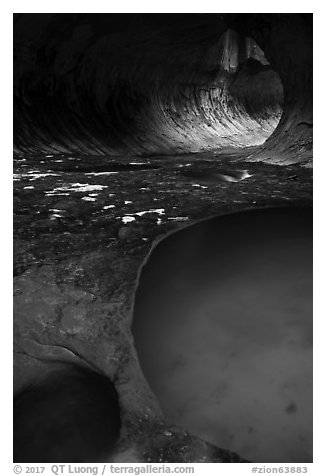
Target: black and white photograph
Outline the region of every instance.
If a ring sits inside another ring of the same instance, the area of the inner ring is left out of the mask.
[[[13,33],[13,151],[13,454],[8,456],[22,474],[51,462],[52,475],[58,464],[72,464],[68,472],[91,472],[91,464],[135,464],[177,468],[183,473],[197,463],[245,463],[242,475],[275,464],[286,472],[307,472],[313,462],[313,22],[315,13],[299,13],[220,13],[218,2],[210,10],[162,11],[87,12],[34,10],[11,13]]]

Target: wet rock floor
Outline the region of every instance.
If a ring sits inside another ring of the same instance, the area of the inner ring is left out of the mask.
[[[14,164],[14,299],[15,391],[19,391],[28,381],[47,372],[48,367],[62,361],[80,363],[99,369],[113,381],[119,394],[123,425],[120,444],[117,449],[116,461],[216,462],[243,461],[232,453],[218,449],[178,428],[167,426],[158,404],[143,376],[136,354],[130,329],[136,287],[140,270],[153,245],[168,234],[205,218],[246,209],[283,206],[310,206],[312,202],[312,170],[295,165],[285,167],[258,162],[245,161],[250,149],[173,156],[139,157],[98,157],[61,154],[35,155],[16,155]]]

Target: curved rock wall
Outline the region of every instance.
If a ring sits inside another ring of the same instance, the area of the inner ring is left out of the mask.
[[[313,87],[313,66],[312,42],[313,14],[249,14],[244,16],[234,14],[229,17],[232,27],[245,34],[250,33],[264,51],[266,56],[280,76],[284,91],[284,111],[277,128],[261,149],[255,153],[254,157],[281,163],[303,163],[310,166],[312,160],[313,122],[313,97],[312,93]]]
[[[282,112],[283,90],[279,77],[271,67],[260,48],[247,32],[240,34],[229,28],[233,20],[233,16],[209,15],[159,15],[129,14],[125,15],[71,14],[16,14],[15,19],[15,103],[14,143],[16,152],[69,152],[89,154],[138,155],[172,154],[205,151],[231,146],[240,147],[260,145],[271,135],[278,123]]]

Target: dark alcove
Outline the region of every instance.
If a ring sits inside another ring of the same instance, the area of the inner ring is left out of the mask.
[[[71,365],[55,366],[50,374],[33,383],[17,395],[14,399],[14,462],[65,463],[82,463],[108,461],[118,439],[120,431],[120,412],[117,393],[113,385],[108,378],[92,371]]]

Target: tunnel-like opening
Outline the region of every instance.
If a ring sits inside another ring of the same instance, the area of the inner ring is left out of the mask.
[[[197,126],[199,131],[201,127],[209,125],[214,137],[206,136],[206,141],[202,141],[202,149],[229,147],[245,147],[261,145],[268,139],[277,127],[283,112],[283,86],[280,77],[267,60],[263,51],[252,38],[246,37],[229,28],[219,39],[216,44],[209,48],[205,56],[205,67],[198,71],[197,86],[195,93],[198,106],[197,110],[205,114],[198,114],[199,119]],[[201,83],[206,80],[206,87]],[[193,107],[192,114],[196,112]]]
[[[14,149],[16,153],[58,153],[151,155],[201,152],[227,147],[260,146],[259,150],[253,152],[254,157],[279,163],[310,163],[312,156],[312,14],[105,14],[14,14]]]
[[[108,378],[87,369],[69,365],[61,365],[42,378],[27,387],[14,398],[14,454],[13,461],[21,463],[66,463],[71,462],[82,463],[108,461],[118,440],[121,426],[119,405],[117,392]]]
[[[14,52],[15,69],[14,88],[14,144],[16,153],[60,153],[152,155],[161,154],[195,153],[231,147],[261,146],[277,128],[283,111],[283,85],[279,73],[266,57],[262,49],[247,32],[233,29],[231,16],[199,15],[105,15],[101,18],[97,15],[38,15],[16,14],[14,18],[15,33]]]
[[[202,222],[171,235],[157,245],[142,270],[136,295],[132,329],[139,358],[143,371],[168,420],[213,443],[217,446],[232,449],[246,459],[257,462],[311,462],[312,456],[312,208],[273,208],[248,211],[218,217]]]

